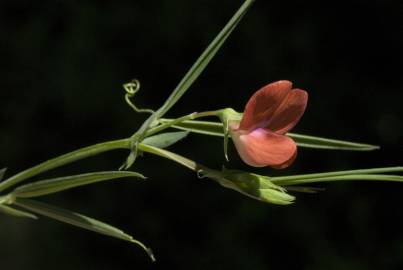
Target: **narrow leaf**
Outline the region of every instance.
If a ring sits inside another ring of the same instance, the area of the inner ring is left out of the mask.
[[[24,198],[28,198],[35,197],[58,192],[80,186],[96,183],[102,181],[115,179],[119,178],[130,177],[136,177],[144,179],[145,177],[139,173],[127,171],[107,171],[105,172],[97,172],[56,178],[44,180],[39,181],[21,186],[15,189],[12,193],[12,195],[17,197]]]
[[[300,147],[315,148],[319,149],[340,150],[364,151],[369,151],[379,149],[379,146],[371,145],[339,140],[325,138],[305,135],[293,133],[287,133],[287,135],[294,139]]]
[[[7,169],[8,168],[4,168],[0,170],[0,182],[2,180]]]
[[[320,192],[326,190],[323,188],[314,187],[296,186],[287,186],[286,190],[289,191],[305,193],[310,193],[312,194]]]
[[[319,173],[306,174],[286,176],[271,177],[271,181],[279,185],[284,185],[284,183],[293,182],[297,183],[297,181],[306,179],[323,178],[351,175],[359,175],[380,174],[396,172],[403,172],[403,166],[399,166],[397,167],[390,167],[378,168],[364,169],[348,170],[331,172]]]
[[[28,218],[37,219],[38,217],[30,213],[16,209],[12,207],[1,204],[0,205],[0,212],[1,212],[8,215],[12,215],[12,216]]]
[[[174,144],[187,136],[189,132],[183,131],[179,132],[171,132],[163,133],[145,138],[142,143],[149,145],[160,148],[166,148]]]
[[[31,211],[38,214],[75,226],[95,232],[127,241],[134,243],[138,245],[144,249],[153,261],[155,260],[152,251],[148,248],[142,243],[136,240],[131,236],[125,233],[119,229],[105,223],[83,215],[64,209],[46,204],[41,202],[36,201],[27,199],[16,198],[14,202],[17,206]]]
[[[353,174],[349,175],[343,175],[326,177],[306,178],[294,180],[282,181],[276,181],[276,177],[272,178],[272,181],[277,184],[283,186],[312,183],[326,182],[345,181],[384,181],[403,182],[403,176],[398,175],[376,174]]]
[[[369,151],[379,149],[378,146],[347,141],[337,140],[327,138],[312,136],[305,135],[293,133],[287,133],[287,135],[294,139],[298,146],[302,147],[319,149],[338,150],[363,151]],[[178,129],[185,130],[191,132],[214,136],[224,136],[223,124],[219,122],[203,121],[192,120],[186,121],[171,126]],[[172,121],[171,119],[163,119],[162,122],[167,122]]]
[[[162,117],[182,96],[199,76],[218,51],[235,28],[250,7],[254,0],[246,0],[236,13],[233,16],[226,25],[214,39],[205,50],[193,65],[176,87],[162,107],[159,109],[158,118]]]
[[[246,0],[225,26],[213,40],[199,57],[182,79],[167,99],[163,105],[146,120],[140,128],[131,138],[132,142],[141,141],[149,128],[155,121],[160,119],[185,93],[199,76],[221,47],[240,21],[255,0]],[[127,161],[124,168],[127,168],[131,166],[133,162]]]
[[[108,151],[119,149],[128,149],[130,146],[130,139],[121,139],[123,140],[110,141],[96,144],[76,150],[41,163],[37,165],[27,169],[11,177],[0,183],[0,192],[23,181],[39,174],[64,165]]]

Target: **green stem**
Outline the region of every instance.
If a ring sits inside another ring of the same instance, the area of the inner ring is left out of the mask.
[[[97,144],[82,148],[66,154],[62,155],[39,164],[35,166],[25,170],[11,177],[0,183],[0,192],[27,179],[49,170],[62,166],[66,164],[70,163],[92,156],[105,152],[117,149],[130,149],[130,139],[119,139],[121,140],[110,141]]]
[[[218,114],[223,110],[215,110],[217,111],[212,111],[200,112],[195,114],[193,119],[204,117],[211,116],[218,116]]]
[[[178,163],[189,169],[197,172],[197,171],[202,168],[206,168],[204,166],[199,164],[192,160],[186,158],[175,153],[159,148],[144,144],[139,144],[139,149],[145,152],[146,152],[159,156],[169,159]]]
[[[82,148],[46,161],[19,173],[11,177],[0,183],[0,192],[23,181],[39,174],[58,167],[92,156],[105,152],[117,149],[130,149],[130,139],[119,139],[121,140],[110,141],[97,144]],[[146,134],[148,136],[152,135],[181,122],[207,116],[212,116],[216,115],[216,111],[206,111],[208,112],[194,113],[190,114],[171,121],[171,122],[162,124],[149,130]],[[140,148],[144,151],[152,151],[142,144]],[[143,150],[144,146],[146,150]],[[156,153],[154,150],[152,153]]]
[[[145,137],[147,137],[155,134],[163,130],[186,121],[192,120],[203,117],[212,116],[217,116],[218,111],[205,111],[207,112],[193,113],[177,118],[170,121],[164,121],[166,119],[160,119],[165,122],[160,125],[156,127],[149,129],[146,133]]]

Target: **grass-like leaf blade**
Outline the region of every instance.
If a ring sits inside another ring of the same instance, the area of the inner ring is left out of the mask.
[[[287,133],[287,135],[295,140],[298,146],[302,147],[311,148],[321,149],[336,150],[362,151],[369,151],[379,149],[379,146],[372,145],[339,140],[332,139],[320,137],[305,135],[293,133]]]
[[[147,119],[136,133],[132,136],[132,140],[134,141],[143,139],[145,133],[152,124],[163,116],[185,93],[199,76],[221,47],[240,21],[255,0],[246,0],[225,26],[213,40],[203,52],[182,79],[170,95],[162,106]],[[132,162],[127,162],[125,168],[130,167]]]
[[[119,178],[130,177],[134,177],[144,179],[146,178],[143,175],[135,172],[127,171],[106,171],[104,172],[96,172],[77,175],[63,177],[59,177],[45,180],[38,181],[18,187],[11,194],[16,197],[25,198],[30,198],[44,195],[58,192],[77,187],[90,184],[96,183],[102,181],[110,180]]]
[[[352,174],[350,175],[345,175],[326,177],[306,178],[294,180],[284,181],[275,181],[275,179],[271,179],[277,184],[283,186],[312,183],[326,182],[345,181],[384,181],[403,182],[403,176],[398,175],[378,174]]]
[[[364,169],[350,170],[330,172],[306,174],[286,176],[272,177],[270,178],[273,183],[283,186],[288,185],[292,185],[321,182],[338,181],[358,180],[381,181],[395,181],[399,182],[403,181],[403,176],[397,175],[389,175],[384,173],[403,172],[403,168],[401,165],[397,167],[390,167],[378,168]]]
[[[74,212],[64,209],[40,202],[28,199],[16,198],[14,204],[20,207],[41,215],[75,226],[95,232],[105,235],[113,237],[134,243],[138,245],[144,249],[153,261],[155,260],[152,251],[148,248],[142,243],[136,240],[131,236],[125,233],[119,229],[103,222],[97,220]]]
[[[12,216],[28,218],[37,219],[38,217],[33,214],[17,209],[14,208],[6,205],[0,204],[0,212],[1,212],[8,215],[12,215]]]
[[[35,176],[39,174],[64,165],[105,152],[118,149],[130,149],[130,139],[122,139],[120,140],[110,141],[93,145],[76,150],[46,161],[25,170],[7,179],[0,183],[0,192],[25,180]]]
[[[159,108],[158,118],[162,117],[182,96],[199,76],[221,47],[240,21],[250,7],[254,0],[246,0],[225,26],[208,46],[205,50],[196,61],[185,75],[160,109]]]

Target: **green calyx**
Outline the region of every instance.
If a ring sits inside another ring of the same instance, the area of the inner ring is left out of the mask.
[[[227,161],[229,160],[228,155],[228,139],[230,136],[230,125],[235,123],[239,123],[241,121],[242,117],[242,113],[237,112],[231,108],[227,108],[217,111],[217,116],[219,117],[223,124],[224,144],[224,155]]]

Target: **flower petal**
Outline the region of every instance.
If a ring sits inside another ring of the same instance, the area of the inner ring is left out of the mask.
[[[244,162],[251,166],[258,167],[270,166],[274,168],[284,168],[290,165],[295,159],[297,152],[297,148],[295,142],[290,138],[286,136],[277,134],[266,129],[258,128],[249,133],[242,130],[231,130],[231,136],[238,152]]]
[[[286,97],[280,105],[273,114],[267,123],[266,128],[270,129],[270,130],[279,134],[284,134],[295,126],[305,111],[308,99],[308,95],[306,91],[299,89],[295,89],[290,91]]]
[[[240,125],[240,130],[249,130],[253,129],[257,127],[265,127],[267,124],[267,120],[271,118],[273,114],[282,103],[283,101],[290,92],[292,88],[292,84],[290,81],[282,80],[267,85],[263,87],[253,94],[246,105],[242,119]]]

